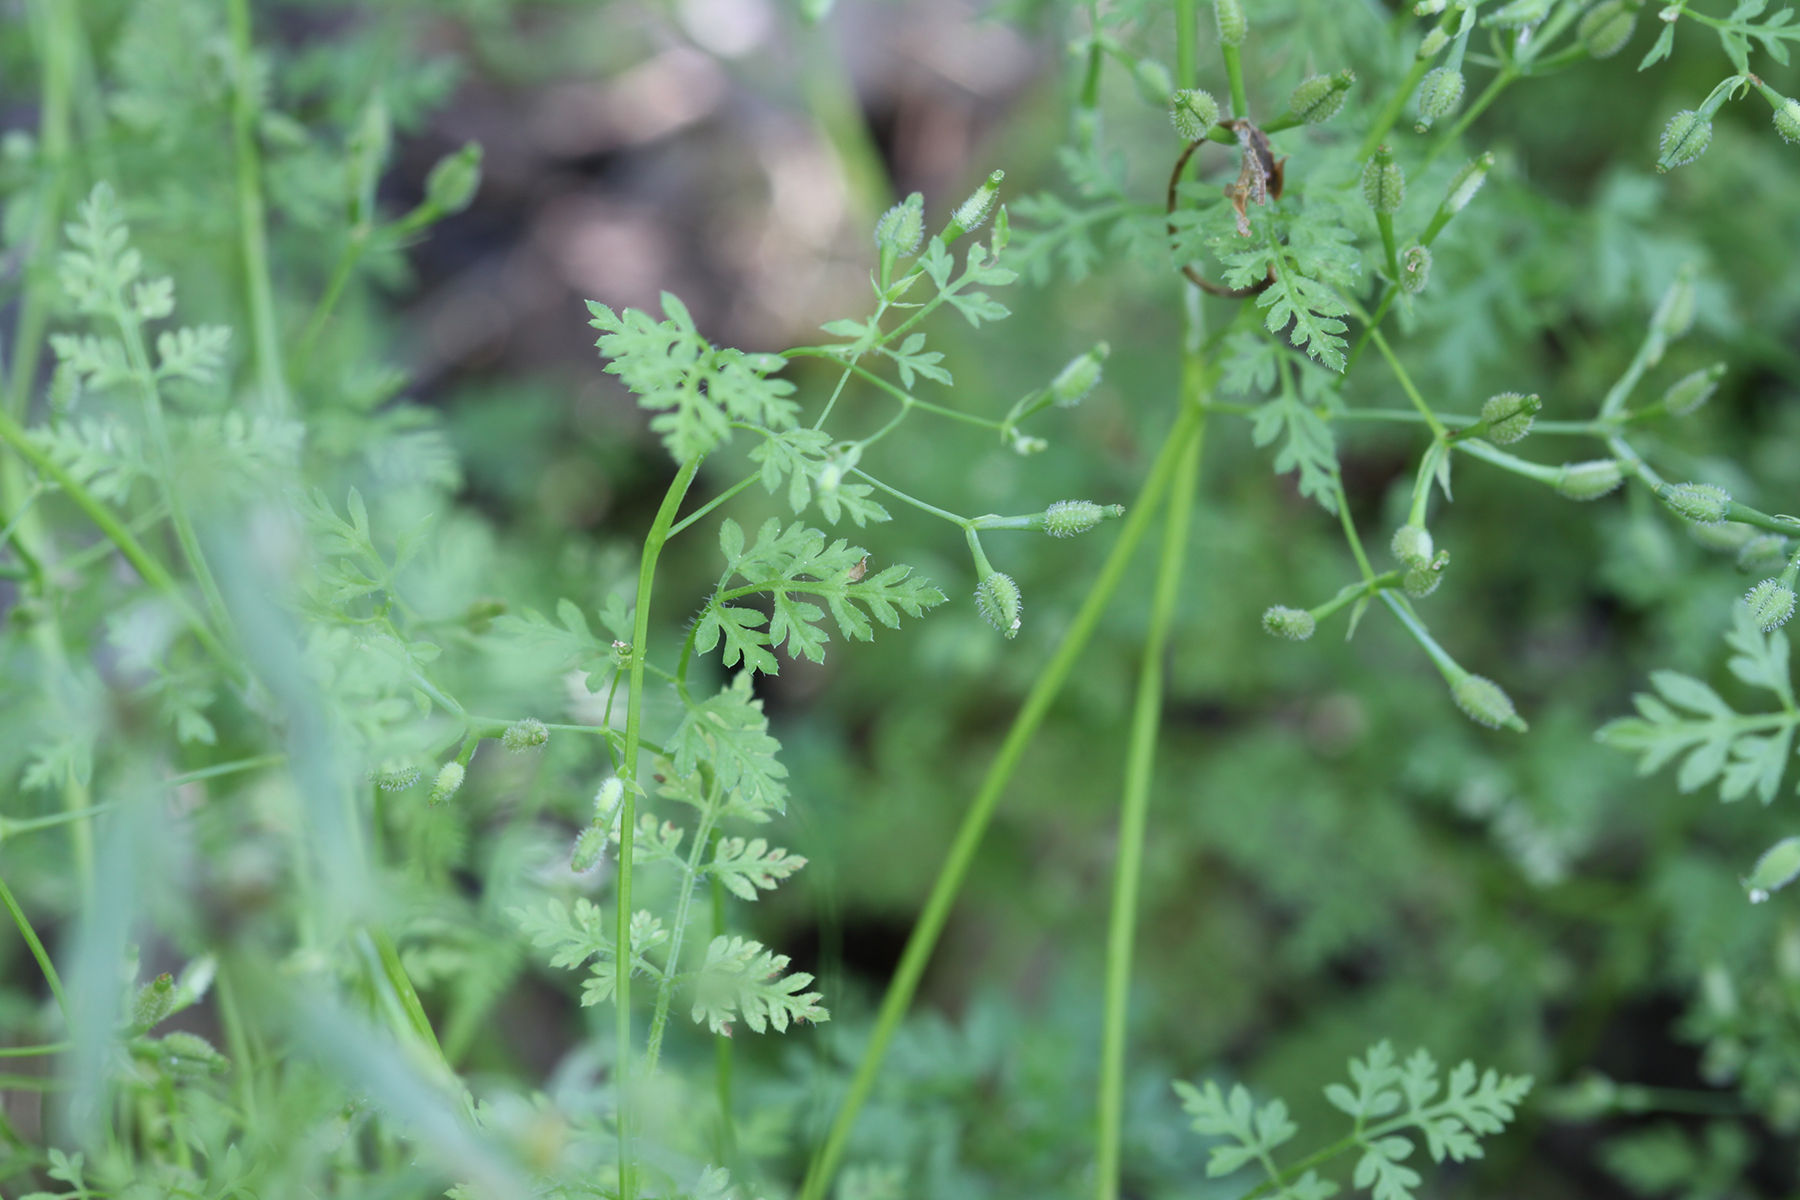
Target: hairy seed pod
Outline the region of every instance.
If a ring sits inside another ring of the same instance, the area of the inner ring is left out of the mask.
[[[1425,528],[1407,523],[1397,528],[1390,542],[1390,549],[1398,561],[1413,567],[1426,567],[1432,560],[1434,549],[1432,536]]]
[[[139,989],[133,999],[130,1017],[131,1026],[138,1030],[146,1030],[158,1024],[172,1012],[176,990],[172,974],[163,973]]]
[[[1365,165],[1361,178],[1362,191],[1370,208],[1379,214],[1394,214],[1402,206],[1405,194],[1405,179],[1403,171],[1394,161],[1390,148],[1382,145]]]
[[[1764,633],[1772,632],[1786,623],[1793,616],[1796,600],[1795,592],[1776,578],[1767,578],[1754,585],[1745,596],[1744,603],[1748,606],[1752,619]]]
[[[421,772],[417,765],[401,762],[389,762],[369,772],[369,779],[381,790],[387,792],[397,792],[412,786],[420,778]]]
[[[1044,528],[1049,535],[1055,537],[1069,537],[1093,528],[1105,518],[1123,516],[1124,507],[1117,505],[1104,506],[1088,501],[1062,501],[1050,505],[1045,513]]]
[[[1555,485],[1557,491],[1567,498],[1578,501],[1590,501],[1598,499],[1617,489],[1623,481],[1623,473],[1618,461],[1611,459],[1602,459],[1564,465]]]
[[[1483,405],[1481,416],[1487,427],[1484,437],[1495,445],[1506,445],[1519,441],[1530,432],[1535,415],[1542,406],[1536,394],[1528,396],[1517,393],[1507,392],[1490,397]]]
[[[438,215],[449,215],[461,212],[470,205],[479,186],[481,177],[482,148],[478,143],[470,142],[458,151],[441,159],[429,173],[426,186],[426,203]]]
[[[1289,110],[1306,124],[1319,124],[1329,121],[1342,110],[1350,86],[1354,83],[1355,77],[1352,71],[1346,70],[1333,76],[1315,75],[1304,80],[1291,92]]]
[[[1712,134],[1712,123],[1694,110],[1681,110],[1669,121],[1661,137],[1660,152],[1657,169],[1663,171],[1695,161],[1708,149]]]
[[[1663,294],[1652,317],[1651,330],[1665,340],[1674,340],[1683,336],[1692,328],[1697,312],[1697,293],[1691,275],[1684,270]]]
[[[1070,361],[1050,383],[1049,392],[1054,402],[1060,407],[1072,407],[1079,404],[1102,379],[1102,365],[1110,353],[1110,345],[1102,340],[1086,353]]]
[[[1268,608],[1262,616],[1263,629],[1272,635],[1298,641],[1309,639],[1316,631],[1316,621],[1312,614],[1305,610],[1278,605]]]
[[[1665,393],[1662,402],[1665,411],[1672,415],[1681,416],[1689,414],[1700,408],[1710,399],[1725,371],[1725,365],[1721,363],[1689,374],[1671,385]]]
[[[1678,515],[1697,524],[1715,524],[1726,520],[1731,502],[1731,496],[1726,490],[1715,485],[1688,482],[1659,489],[1659,494],[1667,506]]]
[[[585,873],[593,869],[600,861],[604,854],[607,841],[607,832],[598,826],[590,825],[582,830],[575,840],[572,851],[570,867],[575,873]]]
[[[1242,0],[1214,0],[1216,27],[1221,44],[1228,46],[1238,46],[1243,42],[1247,34],[1248,26]]]
[[[1493,151],[1488,151],[1470,162],[1454,176],[1447,190],[1444,207],[1447,212],[1454,214],[1462,211],[1482,187],[1488,174],[1495,162]]]
[[[1402,588],[1412,598],[1423,599],[1434,593],[1440,585],[1450,559],[1448,552],[1440,550],[1430,562],[1411,565],[1402,577]]]
[[[919,249],[923,235],[923,194],[915,192],[886,211],[876,224],[874,237],[878,247],[884,251],[891,250],[901,256],[911,255]]]
[[[526,718],[508,725],[503,735],[502,742],[507,751],[519,753],[544,745],[549,739],[549,731],[542,722],[534,718]]]
[[[204,1037],[183,1031],[176,1031],[167,1034],[155,1041],[157,1065],[168,1075],[177,1079],[196,1079],[225,1072],[229,1067],[229,1060]]]
[[[1792,144],[1800,142],[1800,100],[1786,97],[1774,112],[1774,126],[1785,142]]]
[[[1460,70],[1448,67],[1439,67],[1428,73],[1420,85],[1418,95],[1418,122],[1416,127],[1419,133],[1429,129],[1435,121],[1453,114],[1461,105],[1465,87],[1464,76]]]
[[[950,227],[947,231],[947,241],[978,228],[986,219],[998,194],[999,187],[1004,178],[1004,172],[996,169],[964,202],[954,213]]]
[[[1217,100],[1208,92],[1200,89],[1186,89],[1175,93],[1170,106],[1171,120],[1179,136],[1186,141],[1200,140],[1218,122],[1220,111]]]
[[[1169,105],[1174,90],[1172,77],[1164,64],[1152,58],[1141,58],[1133,68],[1133,79],[1145,101],[1157,107]]]
[[[599,823],[607,823],[613,821],[619,813],[624,795],[624,783],[616,775],[602,782],[596,792],[594,799],[594,820]]]
[[[1021,625],[1020,615],[1022,606],[1020,590],[1014,580],[1001,572],[992,572],[979,583],[975,598],[978,609],[990,625],[1009,639],[1015,637]]]
[[[466,773],[464,766],[460,763],[452,761],[442,765],[436,777],[429,795],[429,803],[434,805],[439,804],[454,796],[463,784]]]
[[[1760,857],[1749,875],[1741,880],[1751,903],[1765,903],[1774,891],[1779,890],[1800,876],[1800,837],[1788,837],[1774,844]]]
[[[1768,572],[1780,569],[1788,560],[1788,539],[1781,535],[1764,533],[1753,537],[1744,543],[1738,554],[1737,564],[1739,569],[1748,572]]]
[[[1638,4],[1628,0],[1604,0],[1585,14],[1577,28],[1577,38],[1594,59],[1607,59],[1618,53],[1628,44],[1635,29]]]
[[[1466,673],[1452,685],[1452,693],[1455,703],[1471,720],[1493,729],[1508,727],[1523,732],[1528,726],[1518,715],[1512,701],[1496,683],[1484,677]]]
[[[1401,286],[1409,294],[1419,294],[1427,287],[1433,260],[1431,252],[1428,247],[1416,244],[1407,248],[1400,256]]]
[[[1448,29],[1442,26],[1438,26],[1429,31],[1421,43],[1417,53],[1418,60],[1428,60],[1433,58],[1444,49],[1451,39],[1451,35]]]
[[[1728,521],[1713,525],[1688,525],[1687,530],[1690,538],[1704,548],[1722,553],[1737,553],[1754,534],[1753,527],[1737,522]]]

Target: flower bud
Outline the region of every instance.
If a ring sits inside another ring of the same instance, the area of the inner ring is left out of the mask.
[[[1788,540],[1784,536],[1773,534],[1762,534],[1750,538],[1739,550],[1737,564],[1740,570],[1752,572],[1766,572],[1778,570],[1788,562]]]
[[[1117,505],[1104,506],[1088,501],[1061,501],[1051,505],[1045,512],[1044,529],[1050,536],[1062,538],[1091,530],[1105,518],[1123,516],[1124,507]]]
[[[1708,147],[1712,134],[1712,123],[1694,110],[1681,110],[1669,121],[1662,135],[1657,170],[1663,171],[1692,162],[1702,155]]]
[[[1170,108],[1171,120],[1180,137],[1187,141],[1194,141],[1204,137],[1208,130],[1218,122],[1220,110],[1216,99],[1209,93],[1200,89],[1186,89],[1175,93]]]
[[[1398,528],[1391,539],[1390,548],[1396,559],[1409,566],[1420,567],[1428,565],[1432,559],[1434,548],[1432,536],[1425,528],[1407,523]]]
[[[1002,170],[994,170],[975,192],[971,194],[955,212],[945,240],[952,240],[979,227],[986,219],[992,207],[1005,174]]]
[[[1800,875],[1800,837],[1788,837],[1776,843],[1761,856],[1750,873],[1742,882],[1752,903],[1765,903],[1772,893],[1787,885]]]
[[[460,150],[439,160],[429,173],[426,185],[426,203],[437,215],[449,215],[461,212],[470,205],[478,189],[481,177],[482,147],[471,141]]]
[[[1615,459],[1602,459],[1564,465],[1555,485],[1557,491],[1567,498],[1578,501],[1591,501],[1602,497],[1617,489],[1623,481],[1623,471]]]
[[[1421,60],[1428,60],[1436,56],[1449,43],[1451,35],[1448,29],[1442,26],[1438,26],[1429,31],[1422,41],[1416,56]]]
[[[1015,430],[1012,434],[1011,447],[1018,454],[1023,457],[1038,453],[1048,448],[1049,442],[1043,438],[1019,433]]]
[[[1247,21],[1241,0],[1214,0],[1215,17],[1219,39],[1222,44],[1228,46],[1238,46],[1243,42],[1247,34]]]
[[[1400,256],[1401,287],[1410,294],[1420,294],[1427,287],[1433,259],[1428,247],[1416,244],[1407,248]]]
[[[1354,72],[1347,70],[1331,76],[1312,76],[1302,81],[1290,95],[1289,110],[1305,124],[1319,124],[1329,121],[1341,111],[1349,88],[1355,81]]]
[[[1764,633],[1772,632],[1786,623],[1793,616],[1796,600],[1795,592],[1776,578],[1769,578],[1761,581],[1751,588],[1744,599],[1753,620]]]
[[[1153,58],[1140,58],[1133,68],[1133,78],[1142,96],[1148,103],[1161,107],[1169,104],[1174,90],[1172,78],[1166,66]]]
[[[1700,408],[1709,400],[1725,370],[1723,363],[1691,373],[1677,381],[1668,388],[1662,399],[1662,406],[1669,414],[1679,416],[1686,415]]]
[[[1800,142],[1800,100],[1785,98],[1781,104],[1775,108],[1774,119],[1775,128],[1784,141],[1791,144]]]
[[[1659,489],[1659,495],[1672,511],[1685,519],[1698,524],[1715,524],[1726,519],[1731,501],[1730,493],[1715,485],[1690,482],[1671,486],[1665,485]]]
[[[1512,701],[1498,685],[1487,678],[1472,674],[1465,674],[1452,685],[1453,698],[1456,704],[1471,720],[1493,729],[1508,727],[1523,732],[1528,726],[1517,714]]]
[[[1102,340],[1086,353],[1070,361],[1051,382],[1049,389],[1052,398],[1059,407],[1072,407],[1079,404],[1102,379],[1102,365],[1110,353],[1110,345]]]
[[[572,852],[570,867],[575,873],[586,873],[596,866],[604,855],[607,841],[607,832],[598,826],[590,825],[582,830],[575,840]]]
[[[534,718],[527,718],[510,724],[503,734],[502,743],[509,752],[519,753],[544,745],[549,739],[549,731],[542,722]]]
[[[990,625],[1010,639],[1015,637],[1021,625],[1020,613],[1022,607],[1020,591],[1014,580],[1001,572],[992,572],[980,581],[975,597],[978,609]]]
[[[1366,163],[1361,178],[1362,191],[1369,206],[1378,214],[1392,214],[1399,210],[1404,200],[1405,182],[1403,170],[1393,161],[1391,149],[1384,145],[1378,148],[1375,155]]]
[[[1453,215],[1463,210],[1481,188],[1495,161],[1494,152],[1489,151],[1471,161],[1454,176],[1448,188],[1444,205],[1445,210]]]
[[[172,975],[164,972],[138,990],[132,1002],[130,1020],[132,1027],[138,1030],[147,1030],[158,1024],[173,1011],[176,990]]]
[[[368,778],[381,790],[387,792],[397,792],[412,786],[419,779],[421,772],[417,766],[409,763],[395,761],[386,763],[370,772]]]
[[[1279,605],[1267,608],[1262,618],[1263,629],[1272,635],[1298,641],[1309,639],[1316,631],[1316,620],[1309,611]]]
[[[1418,94],[1418,116],[1417,131],[1424,132],[1436,121],[1453,113],[1459,108],[1464,94],[1465,82],[1461,70],[1449,67],[1439,67],[1429,72],[1421,83]]]
[[[1638,4],[1631,0],[1603,0],[1585,14],[1577,28],[1577,38],[1594,59],[1606,59],[1620,52],[1630,40],[1635,28]]]
[[[463,784],[466,772],[464,766],[460,762],[452,761],[443,765],[437,775],[429,795],[429,803],[435,805],[443,802],[454,796]]]
[[[1412,598],[1423,599],[1435,592],[1441,583],[1443,574],[1450,560],[1449,552],[1440,550],[1432,561],[1412,564],[1402,577],[1402,588]]]
[[[1483,405],[1481,416],[1486,425],[1485,438],[1496,445],[1507,445],[1518,441],[1529,433],[1536,413],[1541,409],[1541,403],[1535,394],[1529,396],[1508,392],[1490,397]]]
[[[875,242],[884,253],[890,251],[899,257],[917,253],[923,237],[923,195],[915,192],[900,203],[888,209],[878,221],[875,230]]]

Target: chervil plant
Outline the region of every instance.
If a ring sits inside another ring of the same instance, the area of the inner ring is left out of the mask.
[[[1800,543],[1782,495],[1795,429],[1715,447],[1721,399],[1749,396],[1751,370],[1800,379],[1775,317],[1797,292],[1753,238],[1792,228],[1790,13],[1748,0],[1728,15],[1615,0],[1430,0],[1409,11],[1305,4],[1082,5],[1066,13],[1071,101],[1050,169],[1016,136],[983,148],[999,164],[956,204],[916,193],[866,214],[853,249],[864,302],[782,349],[724,346],[711,303],[586,304],[598,354],[581,378],[622,403],[583,439],[537,419],[525,390],[487,398],[397,365],[461,336],[453,303],[409,326],[399,313],[445,221],[482,218],[484,151],[458,136],[421,160],[415,139],[466,69],[552,92],[529,137],[587,105],[680,118],[541,169],[578,175],[709,111],[734,52],[706,4],[658,10],[30,0],[6,28],[0,566],[5,607],[0,895],[19,937],[1,1004],[0,1176],[30,1197],[372,1195],[680,1197],[1220,1194],[1299,1197],[1575,1187],[1538,1120],[1612,1120],[1595,1161],[1639,1190],[1757,1188],[1750,1145],[1800,1130],[1795,933],[1775,921],[1800,845],[1752,805],[1719,819],[1624,778],[1603,744],[1729,800],[1782,793],[1797,716],[1787,645]],[[1685,106],[1656,139],[1603,138],[1618,173],[1593,184],[1555,140],[1581,119],[1561,86],[1650,96],[1656,67]],[[800,99],[853,175],[874,157],[816,27],[795,67]],[[1690,1087],[1613,1083],[1651,1018],[1674,992],[1696,997],[1677,1035],[1705,1047]],[[900,907],[909,929],[871,1013],[843,964],[842,917]],[[589,529],[556,524],[547,457],[608,472],[623,498]],[[913,1009],[956,930],[1012,973],[1010,990],[934,981],[956,1020]],[[1551,616],[1522,634],[1524,607],[1639,639],[1612,674]],[[1657,172],[1670,168],[1695,217],[1656,224]],[[1645,25],[1660,25],[1637,76],[1599,79]],[[1735,127],[1752,91],[1773,107],[1777,138]],[[511,145],[494,149],[500,192],[530,194]],[[1625,1124],[1647,1113],[1713,1116],[1705,1132]],[[1635,717],[1615,716],[1642,659],[1656,665]],[[1524,1068],[1560,1086],[1539,1112]],[[1773,272],[1740,313],[1729,287]]]

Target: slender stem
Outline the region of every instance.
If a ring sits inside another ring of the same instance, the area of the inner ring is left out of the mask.
[[[677,513],[702,461],[696,456],[683,463],[665,495],[645,541],[638,580],[625,739],[618,774],[624,786],[621,804],[615,940],[615,957],[618,964],[616,988],[616,1090],[618,1097],[619,1191],[621,1200],[635,1200],[636,1179],[631,1147],[630,1043],[631,1039],[630,988],[633,949],[631,939],[631,899],[636,797],[641,789],[637,781],[650,608],[657,562]]]
[[[310,317],[299,344],[297,358],[303,364],[311,361],[317,342],[366,249],[373,230],[367,222],[359,222],[352,230],[329,279],[326,288]]]
[[[1361,541],[1352,516],[1340,474],[1334,472],[1333,483],[1337,500],[1338,515],[1347,541],[1366,584],[1372,584],[1376,577]]]
[[[657,1067],[675,984],[692,898],[699,881],[702,854],[710,845],[713,828],[719,815],[724,793],[715,780],[691,843],[689,854],[683,868],[676,908],[670,928],[668,947],[663,977],[658,987],[653,1016],[647,1043],[645,1074],[654,1073]]]
[[[1248,118],[1249,110],[1243,77],[1239,48],[1236,44],[1226,44],[1221,46],[1221,52],[1228,78],[1229,91],[1233,117],[1243,119]]]
[[[1091,637],[1168,490],[1187,445],[1199,434],[1205,411],[1195,403],[1181,409],[1149,475],[1125,519],[1118,540],[1053,657],[1039,674],[964,818],[918,919],[877,1015],[874,1030],[848,1090],[802,1186],[799,1200],[823,1200],[840,1164],[857,1117],[872,1090],[886,1052],[915,993],[965,877],[1001,797],[1025,751]]]
[[[11,915],[29,949],[39,966],[63,1015],[66,1023],[72,1020],[70,1006],[58,974],[44,946],[4,878],[0,876],[0,901]]]
[[[1430,68],[1430,59],[1417,59],[1379,114],[1367,134],[1356,155],[1358,161],[1366,160],[1372,156],[1399,118],[1407,101]]]
[[[1098,1200],[1116,1200],[1119,1195],[1130,982],[1145,836],[1163,702],[1164,662],[1182,578],[1204,435],[1203,430],[1184,447],[1170,493],[1149,625],[1146,633],[1128,742],[1106,956],[1100,1077],[1098,1091],[1098,1138],[1096,1177]],[[1202,401],[1204,363],[1190,355],[1183,368],[1185,398],[1190,404]]]
[[[18,420],[25,419],[56,283],[54,271],[50,269],[68,183],[72,137],[71,111],[80,38],[80,0],[38,0],[31,6],[42,37],[43,74],[40,94],[39,155],[45,167],[29,242],[30,257],[25,266],[18,321],[11,349],[13,357],[6,409]]]
[[[1386,263],[1391,280],[1397,285],[1400,277],[1396,242],[1391,214],[1384,212],[1377,212],[1376,217],[1386,259]],[[1373,320],[1370,327],[1374,327]]]
[[[1403,366],[1395,355],[1378,326],[1371,324],[1369,328],[1371,337],[1378,349],[1394,371],[1406,394],[1422,415],[1429,428],[1439,437],[1443,437],[1449,432],[1426,403]]]
[[[199,613],[192,608],[167,570],[150,555],[124,525],[101,503],[51,457],[36,446],[23,429],[7,413],[0,413],[0,438],[57,484],[115,546],[145,581],[164,594],[179,615],[189,624],[204,647],[235,674],[240,673],[233,658]]]
[[[1175,71],[1177,88],[1191,88],[1197,86],[1198,80],[1197,51],[1198,39],[1198,9],[1197,0],[1174,0],[1174,12],[1176,59]]]
[[[255,359],[263,409],[284,416],[290,408],[278,334],[268,254],[265,205],[262,192],[260,155],[255,130],[259,106],[253,60],[248,0],[227,0],[234,82],[233,117],[238,213]]]
[[[367,932],[377,952],[383,975],[395,992],[410,1026],[423,1042],[436,1052],[440,1060],[444,1059],[443,1051],[431,1023],[393,942],[385,930],[370,926]]]
[[[970,530],[973,524],[970,520],[931,505],[898,490],[858,468],[854,468],[852,473],[903,502],[956,525],[965,530]]]
[[[1457,143],[1468,128],[1499,96],[1504,90],[1520,77],[1520,69],[1515,65],[1509,62],[1499,70],[1480,95],[1462,112],[1454,123],[1429,150],[1422,165],[1427,167],[1445,152]]]
[[[714,1034],[716,1092],[720,1115],[721,1156],[729,1169],[736,1170],[736,1138],[732,1099],[733,1053],[732,1039],[724,1034]],[[725,889],[721,877],[715,874],[710,880],[711,930],[714,938],[724,936],[726,929]],[[716,845],[718,834],[715,829],[714,840]]]
[[[73,1042],[60,1042],[49,1044],[32,1046],[0,1048],[0,1058],[42,1056],[66,1052],[72,1048]]]
[[[752,473],[708,502],[699,509],[671,527],[667,536],[672,538],[714,510],[719,506],[733,498],[761,478],[761,470]]]
[[[271,754],[223,763],[174,776],[164,781],[163,787],[172,788],[211,778],[281,765],[287,761],[286,754]]]

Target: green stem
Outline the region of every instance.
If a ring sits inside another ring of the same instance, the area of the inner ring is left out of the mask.
[[[1369,328],[1371,339],[1393,370],[1408,397],[1421,414],[1431,431],[1439,437],[1447,437],[1448,430],[1428,406],[1377,325],[1371,324]]]
[[[1128,742],[1106,956],[1101,1061],[1098,1098],[1097,1200],[1116,1200],[1119,1195],[1130,983],[1147,818],[1163,702],[1165,657],[1182,579],[1191,516],[1196,496],[1204,429],[1184,447],[1169,498],[1149,626],[1146,633]],[[1191,354],[1183,368],[1184,400],[1191,405],[1204,401],[1204,364]]]
[[[1194,88],[1198,82],[1197,48],[1198,42],[1198,9],[1197,0],[1174,0],[1175,48],[1175,66],[1176,84],[1177,88]]]
[[[311,362],[316,344],[364,253],[373,230],[367,222],[360,222],[353,228],[324,291],[309,319],[298,348],[297,359],[303,364]]]
[[[1238,45],[1226,44],[1221,46],[1221,52],[1228,78],[1231,105],[1233,117],[1243,119],[1248,117],[1249,111],[1243,76],[1239,49]]]
[[[1457,143],[1468,128],[1499,96],[1504,90],[1521,76],[1517,65],[1508,62],[1494,77],[1483,91],[1466,109],[1428,152],[1422,165],[1426,168],[1445,152]]]
[[[699,509],[671,527],[667,536],[672,538],[726,502],[733,498],[761,478],[761,470],[752,473],[708,502]]]
[[[1384,249],[1389,276],[1395,286],[1399,284],[1400,274],[1392,216],[1386,212],[1378,212],[1376,216],[1378,228]],[[1371,328],[1375,327],[1375,323],[1372,319]]]
[[[118,549],[127,561],[148,584],[165,595],[170,604],[191,628],[203,646],[235,675],[241,672],[233,658],[199,613],[192,608],[167,570],[150,555],[124,525],[55,460],[32,443],[24,429],[6,413],[0,413],[0,438],[60,487]]]
[[[0,1058],[42,1056],[67,1052],[74,1045],[69,1041],[49,1044],[32,1046],[0,1048]]]
[[[663,977],[658,987],[652,1021],[647,1041],[646,1074],[654,1073],[658,1064],[676,979],[692,897],[699,881],[702,854],[710,845],[713,828],[718,818],[724,793],[715,780],[690,847],[681,878],[676,908],[670,928],[668,947]]]
[[[1152,519],[1160,509],[1187,445],[1199,435],[1205,412],[1197,403],[1181,409],[1150,473],[1124,520],[1119,538],[1057,650],[1037,678],[967,812],[936,879],[880,1007],[870,1041],[825,1140],[812,1163],[800,1194],[800,1200],[823,1200],[839,1166],[857,1117],[872,1090],[883,1059],[914,995],[964,879],[1000,799],[1029,744],[1098,625]]]
[[[290,408],[278,334],[268,253],[265,206],[262,192],[260,155],[255,135],[259,99],[255,90],[248,0],[227,0],[234,75],[233,123],[238,213],[256,367],[264,410],[284,416]]]
[[[4,878],[0,876],[0,903],[8,910],[39,966],[67,1023],[72,1021],[71,1010],[59,976],[44,946]]]
[[[79,0],[38,0],[31,6],[42,40],[43,75],[40,96],[39,153],[45,169],[29,239],[30,257],[24,268],[24,287],[11,351],[13,355],[7,409],[17,420],[25,419],[56,282],[51,266],[68,182],[72,136],[71,110],[80,37]]]
[[[1430,68],[1430,59],[1415,59],[1414,64],[1378,115],[1355,156],[1358,161],[1364,161],[1371,157],[1403,112],[1406,103]]]
[[[736,1139],[732,1100],[733,1050],[732,1038],[723,1034],[714,1034],[716,1091],[720,1115],[721,1158],[730,1170],[736,1171]],[[725,890],[721,878],[715,874],[710,881],[712,933],[715,938],[724,936],[726,928]]]
[[[631,1040],[630,986],[633,949],[631,938],[631,898],[636,796],[641,789],[637,781],[649,620],[656,565],[680,505],[697,473],[701,460],[697,455],[683,463],[666,493],[645,541],[638,580],[625,739],[618,774],[624,785],[621,807],[615,942],[616,961],[621,964],[616,981],[616,1090],[618,1098],[619,1200],[635,1200],[635,1169],[631,1148],[630,1044]]]

